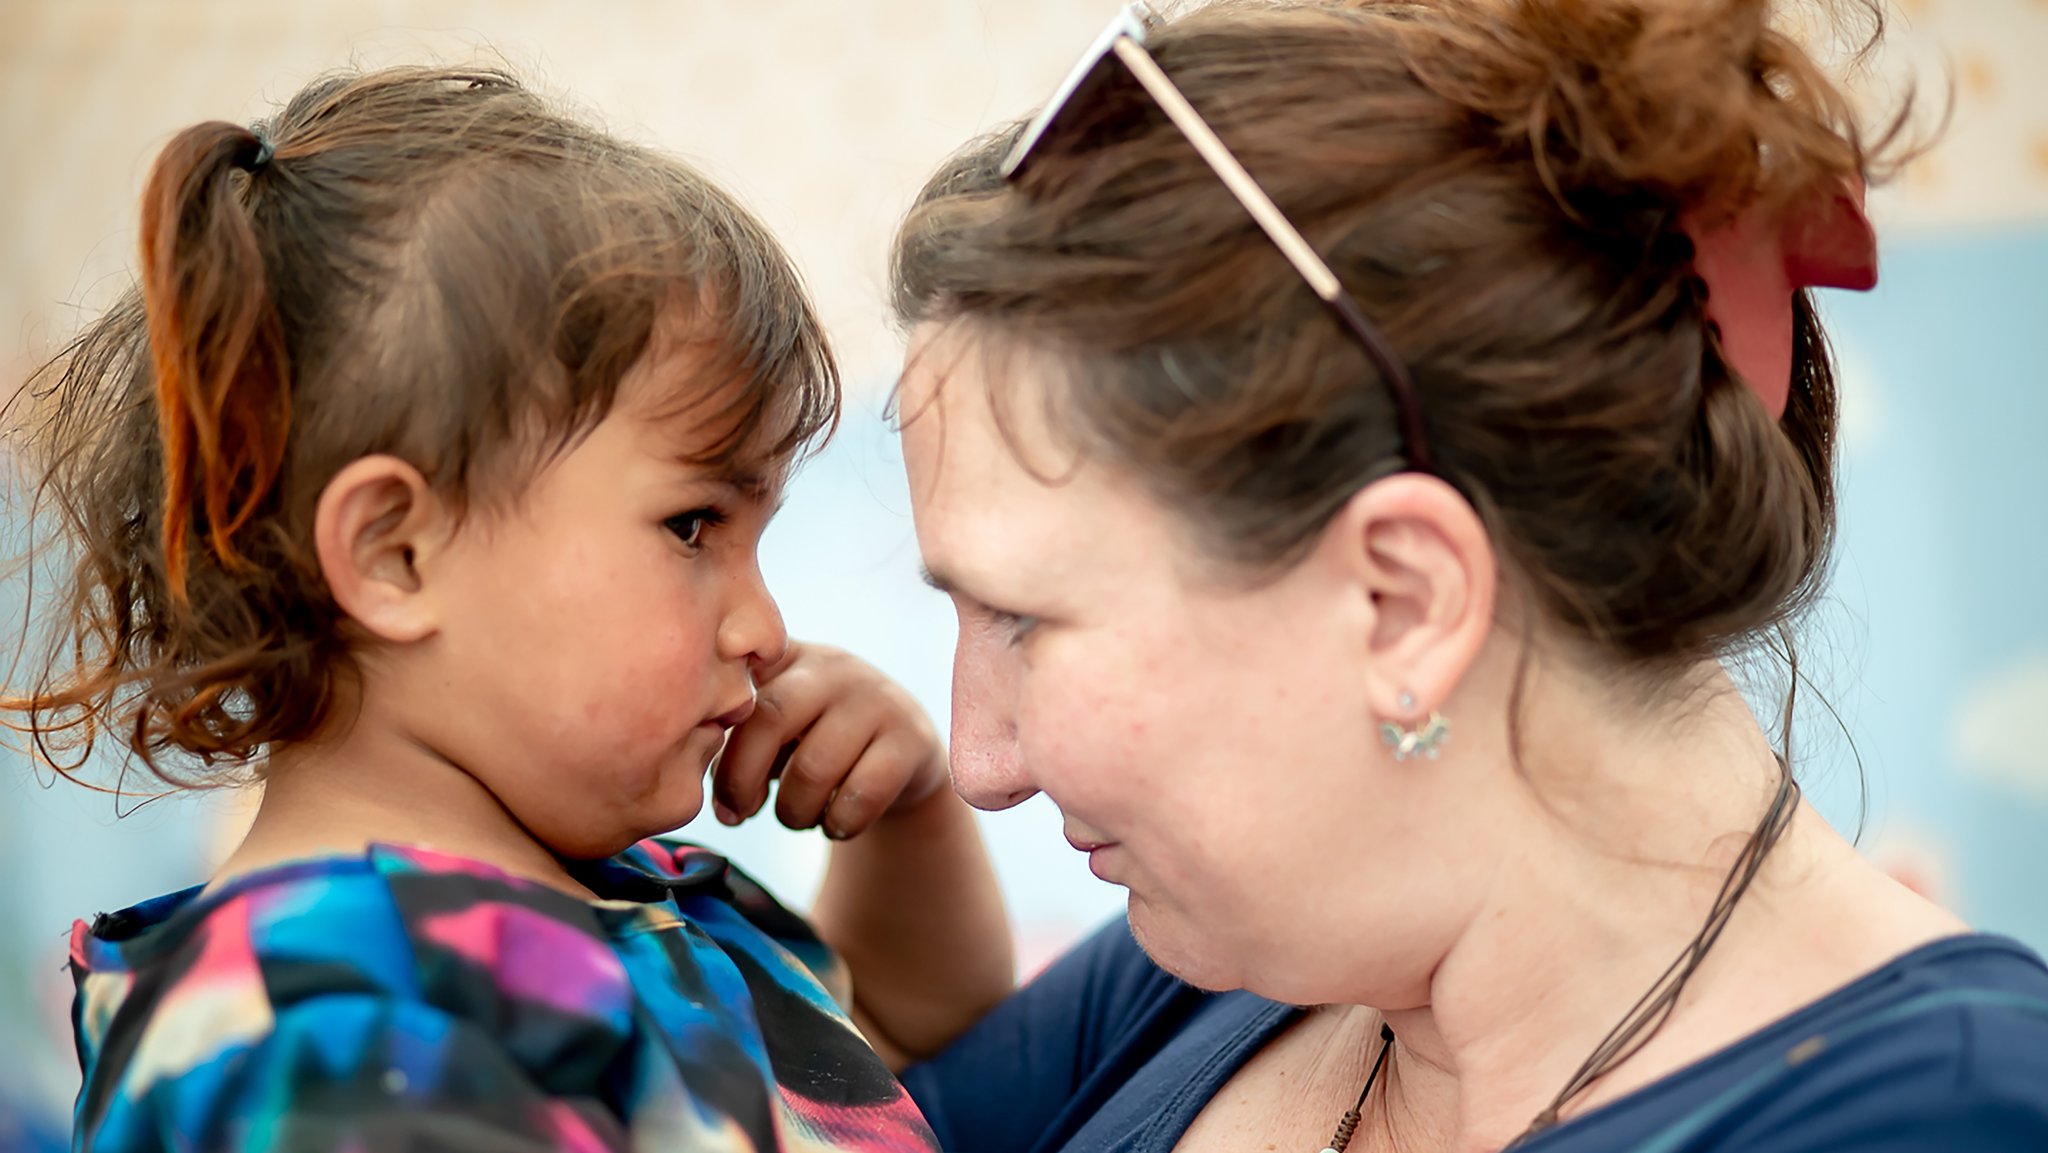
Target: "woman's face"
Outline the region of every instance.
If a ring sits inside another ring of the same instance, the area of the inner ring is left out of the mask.
[[[1432,762],[1395,765],[1381,745],[1365,682],[1377,605],[1325,545],[1279,576],[1256,583],[1200,552],[1162,505],[1108,467],[1075,458],[1030,418],[1053,365],[1016,356],[1001,361],[1001,383],[1016,400],[1007,441],[988,404],[990,359],[920,331],[903,384],[904,446],[919,544],[933,581],[953,598],[961,621],[954,681],[952,756],[956,789],[979,808],[1004,808],[1043,790],[1063,812],[1066,835],[1102,879],[1127,887],[1133,932],[1158,962],[1189,981],[1210,988],[1249,987],[1272,998],[1310,1003],[1335,999],[1362,975],[1381,1005],[1426,1001],[1426,981],[1483,857],[1460,843],[1458,803]]]

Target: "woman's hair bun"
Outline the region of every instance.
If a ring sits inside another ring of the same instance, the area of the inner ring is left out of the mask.
[[[1648,193],[1683,211],[1724,219],[1759,198],[1779,199],[1864,173],[1871,161],[1849,102],[1786,28],[1778,26],[1769,0],[1507,0],[1491,5],[1492,19],[1476,18],[1467,4],[1440,29],[1455,49],[1414,62],[1428,86],[1497,126],[1503,147],[1526,150],[1543,182],[1569,212],[1590,219],[1597,208]],[[1795,11],[1814,18],[1810,29],[1831,28],[1869,45],[1882,30],[1882,14],[1874,2],[1818,0]]]

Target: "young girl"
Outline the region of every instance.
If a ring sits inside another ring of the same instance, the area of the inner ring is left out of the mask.
[[[216,121],[182,131],[156,160],[143,201],[141,286],[78,339],[40,380],[32,401],[43,494],[78,554],[44,676],[9,708],[42,754],[75,769],[103,731],[173,785],[261,781],[254,827],[212,882],[79,925],[73,936],[77,1038],[84,1075],[74,1138],[78,1149],[929,1149],[933,1137],[889,1068],[935,1050],[1008,989],[1009,941],[988,865],[930,726],[906,695],[849,656],[790,643],[757,568],[756,544],[792,463],[836,418],[837,380],[824,338],[785,254],[729,196],[686,167],[563,118],[501,73],[392,70],[316,82],[255,131]],[[814,930],[714,854],[646,839],[696,816],[710,769],[721,820],[746,819],[779,773],[778,817],[836,840]]]

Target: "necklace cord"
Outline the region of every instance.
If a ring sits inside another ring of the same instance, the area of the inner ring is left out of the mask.
[[[1387,1064],[1394,1039],[1394,1034],[1390,1026],[1383,1022],[1380,1033],[1383,1042],[1379,1053],[1359,1095],[1356,1105],[1345,1114],[1324,1153],[1345,1153],[1361,1121],[1364,1106],[1377,1080]]]
[[[1723,882],[1700,932],[1592,1052],[1549,1105],[1533,1119],[1528,1129],[1507,1147],[1511,1148],[1558,1123],[1562,1109],[1600,1078],[1636,1054],[1657,1035],[1674,1010],[1679,996],[1733,916],[1733,911],[1795,815],[1800,792],[1788,768],[1780,760],[1781,776],[1776,796]]]
[[[1656,1036],[1671,1015],[1682,992],[1724,930],[1735,909],[1796,814],[1801,793],[1787,765],[1779,759],[1781,774],[1776,795],[1721,885],[1701,930],[1593,1050],[1548,1106],[1534,1118],[1528,1128],[1506,1147],[1511,1150],[1557,1124],[1562,1110],[1600,1078],[1635,1055]],[[1345,1153],[1359,1126],[1369,1096],[1386,1066],[1395,1037],[1390,1025],[1381,1023],[1382,1046],[1354,1106],[1345,1113],[1324,1153]]]

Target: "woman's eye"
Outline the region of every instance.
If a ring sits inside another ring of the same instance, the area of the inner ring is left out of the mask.
[[[701,547],[703,535],[706,530],[723,522],[725,518],[719,511],[709,508],[699,508],[667,518],[663,523],[664,527],[675,536],[687,548],[693,549]]]
[[[1015,647],[1021,644],[1039,625],[1040,617],[991,609],[990,613],[993,621],[1004,634],[1009,646]]]

